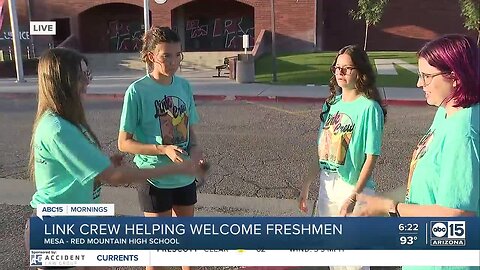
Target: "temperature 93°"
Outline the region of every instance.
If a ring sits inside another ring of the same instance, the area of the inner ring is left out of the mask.
[[[403,245],[413,245],[414,243],[418,238],[418,237],[413,235],[409,235],[407,236],[400,236],[399,241],[400,239],[400,244]]]
[[[419,231],[419,225],[415,223],[404,223],[406,224],[400,223],[398,226],[399,233],[400,232],[410,232],[414,233]]]

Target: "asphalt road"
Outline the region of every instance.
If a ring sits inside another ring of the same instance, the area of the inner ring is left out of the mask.
[[[315,159],[317,130],[319,125],[319,104],[272,103],[222,102],[198,102],[197,106],[202,121],[196,128],[198,137],[212,166],[207,182],[200,188],[199,192],[206,193],[239,196],[282,198],[289,199],[296,198],[302,177],[311,161]],[[406,182],[409,162],[414,147],[432,121],[436,109],[428,107],[406,107],[390,106],[388,114],[381,157],[379,158],[374,174],[379,191],[389,191]],[[30,138],[36,103],[34,99],[0,99],[0,178],[26,179]],[[28,263],[23,250],[23,226],[30,212],[27,206],[18,206],[0,205],[1,214],[0,219],[0,269],[22,269]],[[89,122],[102,144],[105,152],[110,153],[116,152],[116,142],[121,106],[121,100],[86,100]],[[318,182],[311,187],[312,198],[317,195]]]
[[[316,139],[318,126],[319,104],[271,103],[221,102],[197,102],[201,121],[196,130],[207,157],[212,164],[211,172],[205,185],[201,188],[200,192],[228,195],[285,198],[295,198],[297,190],[307,166],[316,156]],[[388,190],[403,183],[407,176],[410,157],[416,143],[427,129],[433,117],[435,110],[429,107],[406,107],[390,106],[388,112],[383,144],[382,154],[378,161],[374,174],[380,191]],[[36,107],[34,99],[12,99],[0,101],[0,178],[26,179],[30,138]],[[121,106],[121,101],[99,100],[87,100],[86,104],[89,122],[101,142],[106,153],[116,153],[116,142]]]

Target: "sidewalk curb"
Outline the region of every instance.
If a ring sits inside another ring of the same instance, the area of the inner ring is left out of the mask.
[[[232,96],[224,95],[194,95],[194,100],[207,101],[239,101],[262,102],[274,102],[297,103],[323,103],[326,98],[310,97],[299,97],[277,96],[253,96],[231,95]],[[387,105],[406,106],[427,106],[426,100],[390,99],[385,100]],[[124,94],[110,93],[90,93],[85,97],[89,100],[123,100]],[[36,93],[16,93],[4,92],[0,94],[0,98],[5,99],[20,99],[33,98],[37,97]]]
[[[400,99],[396,100],[386,99],[385,101],[387,105],[402,106],[428,106],[428,105],[425,100],[412,100]]]
[[[253,197],[213,194],[198,192],[195,207],[196,215],[201,216],[304,216],[309,216],[300,212],[297,207],[297,203],[296,199],[288,199],[261,197]],[[118,187],[103,185],[101,193],[101,203],[115,203],[115,213],[123,215],[141,215],[142,213],[137,200],[137,191],[135,187],[118,186]],[[33,182],[23,179],[18,179],[4,178],[0,177],[0,204],[15,205],[29,205],[33,194],[35,193],[35,186]],[[313,201],[309,199],[309,209],[313,208]]]

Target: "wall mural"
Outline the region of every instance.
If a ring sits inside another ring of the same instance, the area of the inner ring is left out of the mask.
[[[243,50],[243,42],[242,35],[250,35],[250,47],[254,47],[254,25],[253,18],[248,16],[239,16],[241,17],[227,18],[220,18],[216,17],[210,18],[191,18],[186,21],[185,28],[185,45],[187,51],[204,51],[227,50]]]
[[[116,21],[109,21],[108,26],[109,48],[111,52],[135,52],[141,50],[141,38],[144,31],[143,28],[143,24],[139,22],[127,22],[115,20]]]

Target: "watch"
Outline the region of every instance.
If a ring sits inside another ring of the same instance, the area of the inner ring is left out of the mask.
[[[395,202],[395,200],[392,205],[390,207],[388,211],[389,216],[392,217],[400,217],[400,215],[398,211],[398,206],[399,202]]]

